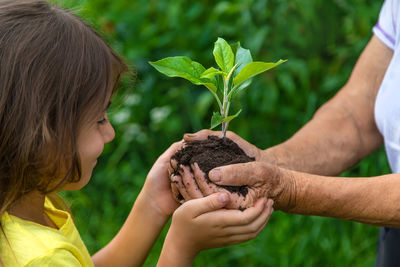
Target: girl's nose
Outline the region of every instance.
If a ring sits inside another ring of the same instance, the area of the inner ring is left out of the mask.
[[[104,137],[104,143],[106,143],[110,142],[114,139],[115,135],[115,131],[110,122],[108,121],[105,128],[104,129],[103,135]]]

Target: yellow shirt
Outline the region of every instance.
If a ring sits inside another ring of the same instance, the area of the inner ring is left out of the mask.
[[[0,232],[0,256],[4,266],[69,266],[73,267],[78,266],[94,266],[90,256],[77,230],[69,212],[56,208],[49,198],[46,196],[45,205],[45,212],[58,228],[58,229],[51,228],[4,213],[1,220],[7,240],[4,238],[4,234]]]

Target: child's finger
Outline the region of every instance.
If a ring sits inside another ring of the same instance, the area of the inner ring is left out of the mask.
[[[265,205],[265,198],[260,198],[253,207],[248,208],[244,211],[234,210],[227,211],[225,215],[221,217],[221,224],[226,226],[224,227],[234,226],[247,225],[254,221],[256,218],[260,216],[264,209]]]
[[[257,237],[258,235],[258,233],[249,233],[251,234],[233,235],[227,238],[226,239],[224,246],[237,244],[245,242],[253,239]]]
[[[184,200],[183,196],[180,193],[177,187],[176,183],[171,181],[171,189],[173,197],[177,203],[183,204]]]
[[[195,218],[203,214],[208,212],[217,210],[222,208],[228,203],[229,199],[229,195],[225,193],[216,193],[205,197],[192,200],[189,201],[185,203],[186,207],[191,209],[192,213],[192,218]]]
[[[168,172],[170,179],[172,174],[173,175],[175,172],[176,171],[172,168],[171,164],[170,164],[167,169],[168,169]]]
[[[176,172],[178,168],[178,164],[177,160],[173,159],[171,159],[170,161],[170,165],[169,167],[174,171],[172,172]]]
[[[230,235],[239,235],[246,234],[257,233],[257,234],[262,231],[269,219],[273,209],[272,206],[273,201],[269,200],[265,206],[265,207],[261,214],[253,221],[246,225],[225,227],[223,231],[225,232],[227,236]]]
[[[190,200],[190,197],[186,190],[186,189],[183,183],[182,179],[180,175],[173,175],[172,181],[173,180],[174,184],[175,183],[177,187],[179,192],[184,199],[186,200]]]
[[[220,188],[213,183],[211,182],[207,182],[204,172],[200,169],[197,163],[191,164],[191,166],[194,173],[195,180],[203,195],[209,195],[219,191]]]
[[[197,184],[193,174],[188,166],[181,166],[183,170],[183,174],[182,179],[183,183],[185,186],[186,190],[192,200],[193,199],[200,198],[204,196],[200,190]]]
[[[227,236],[223,237],[219,237],[215,239],[215,243],[219,244],[218,247],[233,245],[246,242],[257,237],[259,233],[260,232],[256,233],[250,233],[234,235]]]

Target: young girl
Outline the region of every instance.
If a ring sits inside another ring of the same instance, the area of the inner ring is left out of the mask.
[[[126,221],[120,231],[110,243],[91,257],[80,237],[67,207],[57,193],[61,190],[78,190],[87,184],[105,144],[113,139],[115,133],[107,118],[106,111],[118,80],[128,69],[121,60],[88,24],[69,12],[40,0],[0,0],[0,216],[1,220],[0,243],[0,261],[3,266],[141,266],[157,237],[170,216],[174,214],[159,260],[158,266],[190,266],[197,253],[202,250],[246,241],[256,236],[264,227],[272,210],[272,202],[262,198],[251,208],[244,211],[222,209],[229,200],[229,195],[220,193],[189,201],[178,208],[171,194],[167,168],[171,156],[182,146],[182,142],[175,143],[158,159],[150,171],[143,187]]]

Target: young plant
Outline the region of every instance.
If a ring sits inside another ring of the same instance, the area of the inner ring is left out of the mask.
[[[193,61],[189,58],[184,56],[169,57],[153,62],[148,62],[160,72],[170,77],[180,77],[188,80],[196,85],[203,85],[208,88],[215,98],[219,107],[219,112],[214,112],[211,121],[211,130],[222,123],[222,128],[223,138],[225,138],[227,128],[230,121],[239,115],[240,111],[233,115],[229,115],[230,107],[231,102],[238,92],[250,85],[252,77],[277,66],[287,60],[280,60],[276,63],[258,62],[253,62],[250,51],[241,47],[239,42],[231,46],[223,39],[219,37],[214,46],[213,54],[216,62],[219,68],[212,67],[205,69],[200,63]]]

